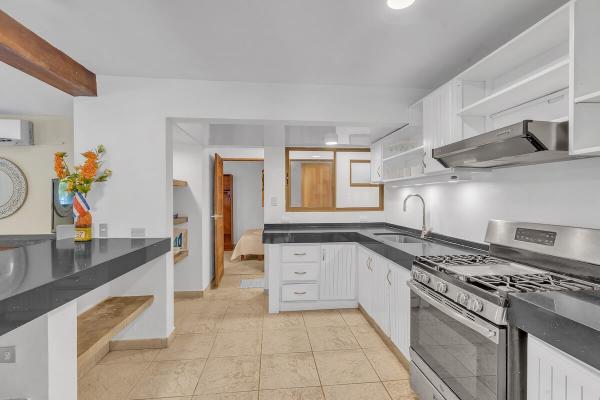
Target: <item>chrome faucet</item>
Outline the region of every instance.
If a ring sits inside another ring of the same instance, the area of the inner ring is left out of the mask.
[[[407,196],[404,200],[403,205],[403,211],[406,212],[407,210],[407,201],[412,197],[416,197],[420,199],[422,203],[422,210],[423,212],[422,217],[422,221],[421,238],[426,238],[429,233],[429,231],[426,226],[426,207],[424,198],[421,195],[417,194],[412,194]]]

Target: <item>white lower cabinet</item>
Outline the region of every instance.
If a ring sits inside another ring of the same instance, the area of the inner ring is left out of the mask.
[[[395,345],[403,354],[409,361],[410,335],[410,288],[406,285],[410,278],[410,272],[408,269],[392,264],[390,266],[390,279],[391,283],[390,290],[390,338]]]
[[[355,258],[355,246],[344,244],[325,244],[320,246],[322,251],[320,271],[320,300],[349,300],[356,299],[357,294],[356,289],[357,276]]]
[[[390,272],[388,262],[385,258],[378,256],[374,256],[373,266],[374,274],[374,279],[372,295],[372,317],[384,333],[389,337],[390,333],[390,282],[389,278]]]
[[[533,336],[529,335],[527,353],[527,400],[544,400],[548,399],[561,400],[600,400],[600,371],[575,359],[574,358]]]

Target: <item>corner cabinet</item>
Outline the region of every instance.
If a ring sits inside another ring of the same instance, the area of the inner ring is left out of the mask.
[[[355,245],[339,244],[323,244],[321,247],[322,256],[320,270],[320,300],[355,300],[357,295],[356,290],[357,278],[355,258]]]
[[[600,395],[600,371],[588,365],[581,362],[537,338],[529,335],[527,353],[527,399],[592,400],[598,400]]]

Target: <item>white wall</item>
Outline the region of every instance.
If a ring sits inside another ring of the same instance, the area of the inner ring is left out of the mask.
[[[55,178],[54,165],[54,153],[60,151],[68,153],[70,166],[73,155],[73,127],[71,119],[66,117],[42,116],[0,116],[0,118],[25,119],[33,122],[35,146],[0,146],[0,157],[8,159],[17,165],[24,173],[28,182],[28,194],[23,207],[14,214],[6,218],[0,220],[0,235],[15,234],[42,234],[51,232],[51,227],[52,210],[51,206],[52,184],[51,180]]]
[[[400,189],[392,189],[390,184],[386,189],[386,221],[419,229],[421,225],[421,204],[416,200],[410,199],[407,213],[402,212],[402,203],[406,195],[417,192],[424,196],[428,209],[428,225],[436,232],[478,242],[483,242],[487,224],[490,219],[499,219],[576,226],[594,228],[600,228],[600,158],[530,166],[500,169],[484,180],[452,184],[442,184]]]
[[[174,291],[187,291],[202,290],[202,224],[204,223],[202,213],[202,199],[204,188],[203,181],[202,158],[204,154],[203,147],[199,145],[187,144],[179,144],[175,142],[173,146],[173,178],[187,180],[188,187],[174,189],[173,194],[173,212],[188,217],[188,223],[177,227],[188,229],[188,242],[189,256],[176,264],[174,277]]]
[[[229,162],[224,162],[224,173],[233,175],[233,240],[235,244],[247,229],[262,229],[264,222],[264,210],[262,206],[262,178],[263,162],[243,162],[239,161]]]

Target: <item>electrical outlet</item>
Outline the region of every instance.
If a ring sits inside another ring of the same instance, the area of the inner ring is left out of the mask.
[[[104,238],[108,238],[108,224],[106,223],[102,223],[100,224],[99,225],[99,237]]]
[[[0,363],[15,363],[16,361],[16,347],[14,346],[9,346],[7,347],[0,347]]]
[[[278,198],[274,196],[270,199],[271,206],[278,206]]]
[[[131,231],[131,237],[134,238],[143,238],[147,235],[146,234],[145,228],[132,228]]]

